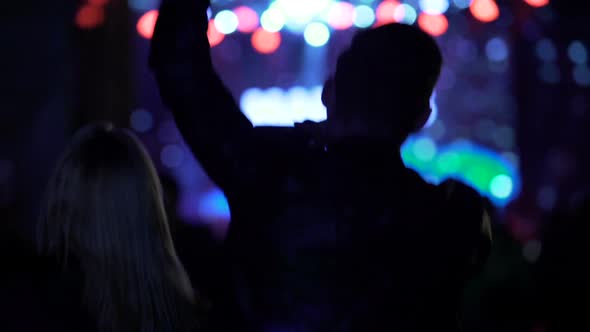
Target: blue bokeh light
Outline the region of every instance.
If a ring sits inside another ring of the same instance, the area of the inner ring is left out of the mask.
[[[448,10],[449,6],[449,1],[447,0],[420,0],[419,3],[420,7],[422,10],[424,12],[431,15],[437,15],[445,13]]]
[[[486,46],[486,54],[488,58],[492,61],[498,62],[505,61],[509,55],[509,51],[508,46],[502,38],[497,37],[489,40]]]
[[[221,190],[216,188],[201,196],[200,200],[198,204],[198,212],[199,216],[203,221],[208,222],[214,222],[220,220],[230,220],[230,210],[228,202],[225,196]]]

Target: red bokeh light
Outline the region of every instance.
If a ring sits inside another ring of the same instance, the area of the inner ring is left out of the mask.
[[[542,7],[548,5],[550,1],[548,0],[525,0],[525,2],[531,6],[536,7]]]
[[[254,31],[258,28],[259,24],[259,18],[257,12],[249,7],[245,6],[241,6],[233,10],[238,18],[238,26],[237,30],[244,33],[250,33]]]
[[[280,47],[282,39],[279,32],[270,32],[260,28],[253,33],[251,41],[253,46],[256,51],[262,54],[270,54],[276,51]]]
[[[75,22],[78,27],[84,29],[92,29],[97,27],[103,24],[105,19],[105,15],[104,10],[102,7],[91,5],[85,5],[78,9],[75,19]]]
[[[224,40],[225,36],[225,35],[218,30],[215,25],[213,19],[210,19],[208,25],[208,29],[207,34],[210,47],[214,47],[218,45]]]
[[[143,15],[138,21],[137,26],[137,30],[140,36],[147,39],[151,39],[152,38],[155,26],[158,16],[158,10],[150,10]]]
[[[432,15],[421,13],[418,18],[418,24],[421,29],[433,36],[437,37],[442,35],[448,30],[449,24],[448,19],[443,15]]]
[[[379,26],[387,24],[396,22],[395,18],[395,14],[396,8],[401,4],[397,1],[393,0],[386,0],[379,5],[376,10],[376,26]]]
[[[498,6],[494,0],[474,0],[470,6],[470,10],[473,16],[477,19],[481,21],[486,23],[491,22],[495,20],[499,17],[500,13]]]
[[[329,13],[328,18],[328,22],[331,27],[337,30],[344,30],[349,28],[353,26],[354,20],[354,7],[351,3],[347,2],[339,2],[334,4]]]
[[[108,4],[110,0],[88,0],[88,3],[95,6],[104,6]]]

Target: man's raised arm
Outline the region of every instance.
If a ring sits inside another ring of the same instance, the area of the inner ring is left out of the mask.
[[[163,101],[172,111],[177,125],[185,140],[210,177],[222,188],[230,184],[236,174],[240,153],[238,144],[247,143],[252,134],[253,126],[241,112],[235,101],[214,70],[210,54],[210,48],[207,36],[208,19],[206,11],[209,5],[209,0],[163,0],[152,40],[152,46],[149,62],[157,81]]]

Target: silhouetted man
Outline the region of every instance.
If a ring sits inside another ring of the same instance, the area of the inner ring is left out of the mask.
[[[477,193],[467,187],[450,181],[438,186],[429,185],[415,173],[405,168],[399,153],[400,147],[409,134],[422,128],[430,113],[429,100],[440,71],[442,58],[435,41],[417,28],[396,24],[362,32],[353,41],[351,47],[340,56],[334,78],[327,82],[323,99],[328,109],[328,120],[321,125],[305,124],[290,128],[253,128],[215,72],[211,60],[207,38],[206,0],[164,0],[154,35],[150,62],[159,84],[163,100],[172,111],[184,138],[211,178],[224,190],[231,208],[232,220],[226,244],[239,310],[228,314],[233,325],[218,328],[227,331],[400,331],[453,330],[458,328],[457,313],[463,286],[485,254],[490,238],[485,235],[483,202]]]

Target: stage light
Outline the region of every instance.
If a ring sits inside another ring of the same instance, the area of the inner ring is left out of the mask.
[[[208,27],[207,35],[210,46],[210,47],[214,47],[218,45],[224,40],[225,36],[224,34],[217,30],[214,20],[209,20]]]
[[[583,43],[579,41],[573,41],[568,48],[568,55],[571,61],[575,63],[576,64],[585,64],[588,60],[588,54],[586,49]]]
[[[447,18],[443,15],[432,15],[421,13],[418,18],[418,23],[421,29],[433,36],[438,37],[445,33],[448,29],[449,24]]]
[[[525,2],[531,6],[536,7],[542,7],[548,5],[550,1],[548,0],[524,0]]]
[[[364,5],[359,5],[354,10],[353,21],[355,26],[361,28],[365,28],[370,27],[374,23],[375,19],[375,14],[372,8],[368,6]]]
[[[280,47],[282,39],[279,32],[269,32],[262,28],[258,28],[252,35],[251,40],[252,45],[256,51],[262,54],[269,54],[274,52]]]
[[[417,159],[423,162],[429,162],[431,161],[436,157],[437,149],[436,145],[432,139],[426,136],[425,136],[416,140],[413,145],[412,150]]]
[[[239,23],[237,15],[233,12],[229,10],[224,10],[216,14],[214,21],[216,27],[218,31],[224,34],[230,34],[236,31]]]
[[[241,6],[233,10],[238,19],[238,25],[237,30],[243,33],[250,33],[254,31],[258,28],[259,22],[259,18],[257,13],[252,8],[245,6]]]
[[[542,39],[536,43],[535,50],[537,57],[542,60],[548,62],[552,62],[557,60],[557,51],[556,47],[552,41],[548,39]]]
[[[448,9],[449,8],[449,4],[448,0],[420,0],[419,3],[420,7],[424,13],[432,15],[444,14]]]
[[[325,24],[319,22],[315,22],[308,25],[304,32],[304,38],[306,42],[310,45],[314,47],[320,47],[326,45],[330,38],[330,32],[328,28]]]
[[[377,8],[376,11],[376,18],[377,22],[376,25],[379,26],[384,25],[395,22],[395,12],[396,8],[400,5],[398,1],[391,0],[387,0],[382,2]]]
[[[85,5],[78,9],[75,18],[75,22],[78,27],[84,29],[91,29],[96,28],[104,23],[105,15],[104,8],[99,6],[89,5]]]
[[[131,128],[138,132],[143,133],[147,132],[152,128],[153,124],[153,117],[151,113],[147,111],[142,109],[138,109],[131,114],[130,118],[130,122]]]
[[[473,16],[480,21],[487,23],[497,20],[500,14],[498,6],[494,0],[473,0],[470,6],[470,10]]]
[[[465,9],[469,7],[471,5],[472,1],[473,0],[453,0],[453,2],[457,8],[461,9]]]
[[[184,151],[180,146],[173,144],[164,147],[160,154],[160,158],[163,164],[164,165],[169,168],[175,168],[181,165],[184,159]]]
[[[274,6],[282,12],[287,19],[287,27],[301,27],[312,21],[313,18],[326,11],[334,0],[276,0],[270,7]]]
[[[230,210],[228,202],[222,191],[218,189],[215,189],[210,191],[201,197],[198,206],[198,211],[199,217],[205,221],[212,222],[216,221],[221,219],[226,220],[230,218]]]
[[[348,2],[337,2],[332,4],[329,10],[327,22],[333,28],[337,30],[345,30],[352,27],[354,18],[355,9],[353,5]]]
[[[402,4],[398,6],[397,6],[394,13],[394,18],[397,22],[411,25],[415,23],[416,20],[418,15],[415,9],[411,5],[407,4]]]
[[[147,39],[151,39],[152,38],[155,26],[158,16],[158,10],[150,10],[141,16],[141,17],[138,21],[136,28],[140,36]]]
[[[513,191],[514,187],[513,180],[509,176],[504,174],[501,174],[494,177],[490,183],[489,189],[492,195],[500,199],[506,199],[510,197]]]
[[[507,59],[509,54],[508,47],[505,41],[501,38],[496,37],[488,41],[485,48],[487,57],[492,61],[499,62],[503,61]]]
[[[273,32],[277,32],[281,30],[284,26],[286,22],[285,17],[279,9],[270,8],[263,12],[260,20],[261,25],[266,31]]]

